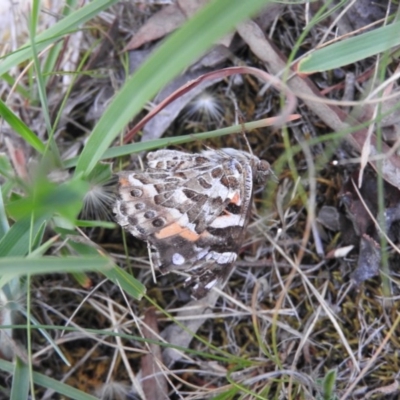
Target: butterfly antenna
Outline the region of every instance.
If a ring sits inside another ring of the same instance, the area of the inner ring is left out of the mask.
[[[242,132],[242,136],[248,148],[248,152],[252,155],[253,155],[252,149],[248,140],[245,129],[244,122],[244,118],[242,114],[240,112],[239,119],[242,129],[241,134]]]
[[[235,111],[235,123],[237,126],[240,122],[242,128],[241,132],[244,140],[248,149],[248,151],[252,156],[253,154],[252,149],[246,135],[246,132],[244,124],[244,117],[242,113],[239,109],[235,95],[232,92],[231,97],[232,101],[234,105]]]

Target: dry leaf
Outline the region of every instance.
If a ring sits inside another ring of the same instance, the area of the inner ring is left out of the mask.
[[[357,268],[352,275],[353,280],[359,285],[366,280],[378,275],[379,275],[380,266],[381,258],[381,246],[370,237],[368,235],[364,234],[361,239],[360,244],[360,249]]]
[[[320,224],[321,224],[326,228],[332,231],[339,231],[340,229],[340,215],[336,207],[330,206],[323,206],[318,213],[317,220]]]
[[[154,116],[146,125],[143,130],[142,142],[160,138],[179,114],[188,104],[192,100],[201,93],[208,87],[213,85],[223,78],[220,78],[216,80],[203,82],[198,86],[194,88],[190,91],[177,98],[176,100],[166,106],[163,111]],[[176,90],[188,82],[196,78],[207,71],[202,70],[195,73],[188,72],[172,81],[166,88],[162,90],[155,100],[156,104],[162,101]]]
[[[165,399],[169,398],[167,382],[160,366],[162,358],[160,347],[156,344],[148,343],[149,353],[141,358],[142,377],[142,385],[146,400],[152,400]],[[150,308],[145,312],[143,334],[146,339],[158,340],[158,326],[156,313],[154,308]]]
[[[186,16],[188,18],[192,17],[195,14],[209,2],[209,0],[193,0],[189,1],[185,0],[178,0],[179,7]]]
[[[193,336],[208,318],[207,316],[201,317],[208,310],[213,310],[220,294],[215,290],[211,290],[206,296],[199,300],[195,300],[186,305],[186,306],[182,311],[178,313],[177,317],[184,318],[181,321],[181,325],[171,324],[162,332],[162,336],[168,343],[185,348],[188,348],[193,338]],[[175,362],[186,357],[181,351],[167,347],[163,352],[163,358],[167,366],[171,365]],[[192,320],[187,318],[193,316]]]
[[[138,31],[132,38],[123,51],[127,51],[136,49],[147,43],[161,38],[178,28],[187,19],[177,4],[173,4],[163,8],[151,17],[148,20]]]

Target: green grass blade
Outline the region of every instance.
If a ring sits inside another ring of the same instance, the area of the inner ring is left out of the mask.
[[[79,400],[98,400],[97,398],[56,380],[39,373],[33,371],[33,379],[35,384],[42,386],[49,389],[53,390],[58,393],[65,396],[70,399]],[[4,360],[0,360],[0,369],[6,372],[11,373],[14,371],[14,367],[12,363]],[[22,397],[19,399],[25,399],[28,397]]]
[[[40,230],[43,224],[46,220],[48,216],[42,216],[36,220],[31,230],[31,222],[30,218],[20,220],[14,223],[9,230],[5,236],[1,239],[0,244],[0,257],[21,256],[28,254],[29,250],[30,237],[31,231],[34,238]]]
[[[12,385],[11,391],[10,400],[15,400],[28,399],[29,387],[29,370],[27,365],[21,361],[20,357],[16,357],[16,360],[14,366]]]
[[[20,84],[18,83],[15,87],[15,91],[20,94],[20,95],[26,99],[31,99],[30,93]],[[8,73],[3,73],[5,74],[1,75],[1,80],[7,83],[11,87],[15,85],[16,81],[17,80]]]
[[[34,41],[34,38],[32,38],[32,48],[36,79],[38,92],[39,94],[41,111],[43,115],[43,118],[45,123],[48,136],[49,137],[48,142],[52,153],[53,159],[57,166],[62,166],[61,158],[58,148],[54,140],[53,135],[54,132],[51,126],[49,107],[43,75],[40,68],[40,64],[39,59]]]
[[[102,11],[107,8],[116,3],[119,0],[96,0],[91,2],[87,5],[73,12],[40,34],[36,36],[37,51],[40,51],[48,45],[53,43],[63,36],[71,32],[82,24],[95,17]],[[23,62],[32,57],[32,51],[30,44],[26,44],[14,53],[10,54],[3,58],[3,61],[0,65],[0,76],[8,72],[13,67]]]
[[[326,400],[334,400],[337,398],[334,393],[335,392],[335,388],[337,376],[337,371],[338,370],[334,369],[328,371],[324,379],[323,380],[323,399]]]
[[[117,224],[113,222],[104,221],[92,220],[94,221],[86,220],[78,220],[76,221],[76,225],[77,227],[88,228],[95,228],[95,227],[107,229],[114,229],[118,226]]]
[[[116,266],[115,268],[106,271],[102,271],[105,276],[109,279],[115,284],[120,286],[123,290],[134,298],[140,300],[143,296],[146,291],[145,286],[124,270]]]
[[[63,216],[72,222],[81,210],[84,197],[88,189],[88,184],[80,180],[72,180],[61,184],[57,184],[41,179],[37,179],[35,186],[30,194],[25,197],[12,201],[6,205],[7,212],[16,219],[30,216],[32,214],[37,216],[44,215],[48,215],[52,213]]]
[[[46,257],[36,258],[14,257],[0,258],[0,275],[6,275],[10,278],[28,274],[66,273],[71,272],[79,272],[92,270],[101,271],[106,270],[111,268],[113,264],[109,259],[100,256],[86,257],[64,257],[66,258],[48,256]]]
[[[242,125],[235,125],[212,131],[189,135],[185,135],[158,139],[110,148],[105,151],[100,160],[111,159],[144,151],[148,151],[172,145],[178,145],[190,142],[194,140],[202,140],[219,137],[230,134],[242,132],[243,128],[247,131],[259,128],[262,128],[266,126],[265,121],[260,120],[246,123]],[[69,168],[76,166],[79,158],[75,157],[64,161],[64,167]]]
[[[115,265],[112,269],[106,270],[102,272],[105,276],[115,284],[118,285],[126,292],[131,296],[136,299],[141,299],[146,290],[145,286],[136,279],[131,275],[124,270]],[[93,254],[97,254],[97,250],[91,246],[89,246],[86,244],[75,242],[72,239],[69,244],[74,251],[78,254],[90,257]],[[66,231],[65,234],[69,234]]]
[[[40,324],[38,320],[31,314],[28,315],[27,311],[21,306],[17,305],[18,308],[17,308],[20,313],[25,316],[26,320],[28,318],[31,323],[31,325],[38,327],[39,332],[40,332],[47,341],[52,346],[54,350],[59,356],[66,365],[71,366],[71,365],[67,359],[64,355],[59,347],[56,343],[52,338],[50,334],[43,328],[39,326]]]
[[[38,233],[35,238],[35,242],[33,248],[34,249],[29,255],[30,258],[34,258],[44,256],[50,249],[54,244],[54,242],[58,239],[54,236],[53,235],[50,239],[43,243],[42,242],[45,229],[45,224],[42,225],[42,230],[38,232]]]
[[[301,60],[298,66],[298,72],[303,73],[311,73],[329,70],[347,65],[362,60],[366,58],[389,50],[395,46],[400,45],[400,21],[395,23],[375,29],[372,31],[338,42],[315,51],[310,55]]]
[[[147,101],[154,97],[156,93],[188,65],[204,52],[219,38],[231,30],[242,20],[254,13],[269,1],[263,0],[253,0],[249,2],[241,0],[213,0],[178,30],[172,34],[126,82],[96,125],[77,163],[76,174],[89,174],[111,143],[127,124],[142,108]]]
[[[7,178],[4,183],[2,187],[3,196],[6,197],[9,192],[13,188],[14,182],[12,182],[15,176],[15,173],[10,161],[8,154],[3,153],[1,154],[0,152],[0,175],[1,175],[5,178]]]
[[[8,222],[7,217],[5,211],[2,193],[1,190],[1,185],[0,187],[0,240],[3,238],[10,228]]]
[[[45,149],[45,146],[32,130],[9,109],[4,102],[0,98],[0,114],[15,132],[37,151],[40,153],[43,153]]]
[[[228,390],[213,397],[214,400],[230,400],[234,398],[236,398],[235,397],[239,391],[239,389],[234,387]]]

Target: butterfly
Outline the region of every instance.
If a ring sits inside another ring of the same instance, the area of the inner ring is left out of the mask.
[[[233,264],[237,258],[249,218],[255,187],[264,187],[272,171],[268,162],[246,152],[230,148],[218,150],[205,150],[201,153],[191,154],[175,150],[160,150],[148,153],[146,168],[141,172],[125,171],[118,173],[118,194],[113,211],[117,222],[135,237],[147,241],[155,251],[154,263],[162,273],[180,270],[186,272],[189,276],[185,282],[192,287],[194,297],[201,298],[219,281],[228,275]]]

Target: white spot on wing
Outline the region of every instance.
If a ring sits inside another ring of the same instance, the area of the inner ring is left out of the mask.
[[[174,253],[172,257],[172,261],[174,265],[182,265],[184,264],[186,260],[185,259],[182,255],[178,253]]]

